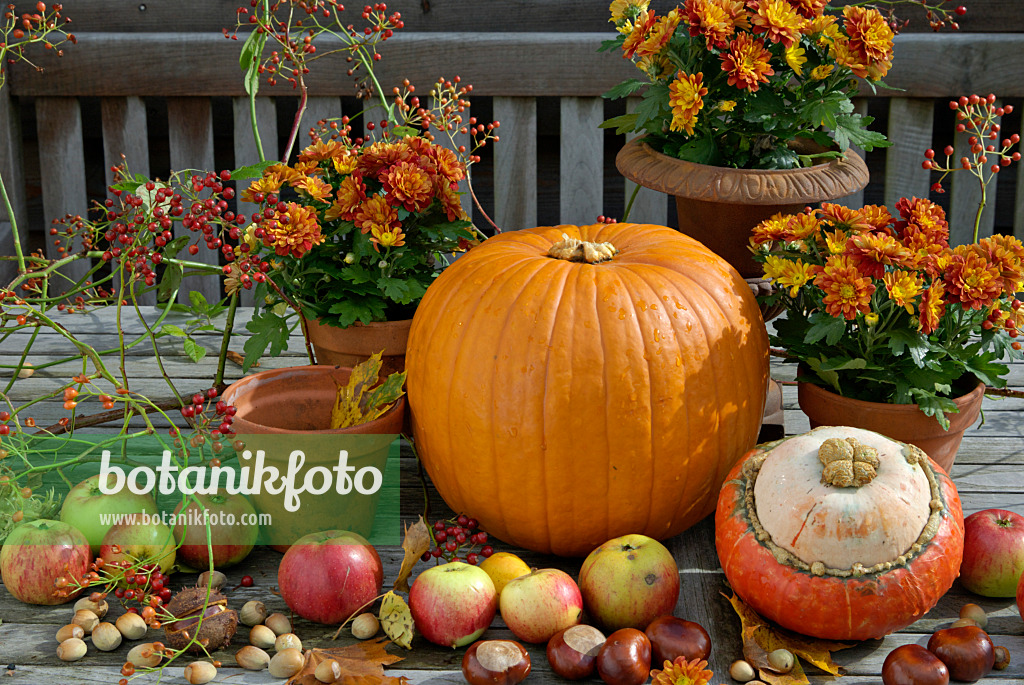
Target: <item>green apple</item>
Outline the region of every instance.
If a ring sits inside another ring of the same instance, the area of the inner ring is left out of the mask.
[[[176,556],[176,541],[170,528],[160,520],[159,516],[154,517],[144,516],[132,523],[123,523],[112,525],[103,538],[99,555],[108,563],[124,560],[158,564],[161,573],[167,574],[174,564]]]
[[[88,541],[93,555],[98,555],[104,536],[114,521],[102,519],[123,514],[140,513],[155,514],[159,511],[155,502],[149,494],[141,495],[133,493],[126,488],[115,494],[102,494],[99,485],[99,474],[85,479],[71,489],[65,499],[59,516],[60,520],[73,526],[82,532]]]

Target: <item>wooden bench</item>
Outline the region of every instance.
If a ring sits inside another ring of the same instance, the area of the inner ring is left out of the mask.
[[[61,59],[40,55],[41,72],[16,64],[0,97],[0,170],[12,192],[18,225],[29,229],[34,247],[42,244],[51,219],[86,212],[91,200],[104,198],[112,167],[124,154],[131,169],[165,177],[171,169],[224,169],[256,160],[238,61],[241,42],[226,40],[220,29],[233,29],[238,0],[140,1],[123,10],[101,0],[80,0],[66,7],[79,42]],[[599,214],[620,217],[630,188],[614,168],[614,156],[625,140],[597,127],[604,118],[622,112],[623,104],[602,101],[600,94],[636,70],[617,54],[595,52],[601,41],[611,36],[606,3],[593,0],[508,0],[497,11],[493,3],[468,3],[455,0],[399,0],[388,7],[401,12],[407,26],[383,47],[378,74],[386,88],[407,78],[424,90],[442,74],[474,84],[474,115],[501,121],[500,138],[473,173],[478,194],[500,227],[514,229],[541,224],[593,222]],[[946,145],[953,139],[947,99],[963,94],[995,92],[1018,110],[1003,123],[1005,136],[1020,129],[1024,76],[1024,19],[1013,0],[972,0],[959,32],[930,33],[920,12],[897,39],[894,66],[886,80],[894,88],[860,100],[857,107],[878,117],[875,128],[886,131],[895,146],[867,155],[873,179],[867,189],[846,201],[893,204],[898,197],[927,195],[934,176],[920,167],[925,147]],[[321,117],[355,113],[359,108],[341,59],[328,58],[312,64],[309,81],[312,98],[302,129]],[[982,231],[1024,234],[1024,187],[1014,165],[991,186]],[[297,103],[292,90],[262,86],[256,111],[271,155],[275,139],[285,136]],[[950,195],[932,197],[948,204],[954,240],[962,243],[971,230],[979,192],[972,176],[957,174]],[[675,210],[664,195],[642,191],[630,220],[672,225]],[[0,254],[11,254],[10,224],[0,212]],[[191,285],[210,297],[220,297],[219,279],[209,278]],[[9,280],[12,262],[0,262],[0,282]],[[655,0],[651,6],[663,12],[677,3]]]

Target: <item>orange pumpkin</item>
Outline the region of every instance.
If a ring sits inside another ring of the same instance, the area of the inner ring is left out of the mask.
[[[848,427],[820,427],[807,433],[755,448],[734,468],[723,486],[716,514],[716,546],[725,576],[737,595],[762,616],[808,636],[837,640],[880,638],[919,619],[934,606],[958,576],[963,548],[964,525],[959,495],[948,475],[920,449],[869,431]]]
[[[727,471],[757,440],[769,373],[766,330],[748,286],[726,262],[689,237],[662,226],[621,224],[545,227],[504,233],[488,240],[456,261],[431,285],[416,312],[407,349],[408,394],[418,454],[442,497],[454,510],[478,518],[483,528],[503,541],[546,553],[578,557],[619,534],[640,533],[659,539],[675,535],[711,513]]]

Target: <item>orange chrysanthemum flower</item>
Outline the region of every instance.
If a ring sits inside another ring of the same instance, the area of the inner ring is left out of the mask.
[[[888,231],[893,219],[893,218],[887,207],[878,205],[866,205],[860,209],[860,211],[868,225],[875,231]]]
[[[404,142],[390,142],[378,141],[360,151],[357,167],[364,177],[376,177],[381,170],[403,161],[408,161],[414,158],[415,152]]]
[[[326,202],[334,190],[331,185],[316,176],[305,176],[292,184],[299,194],[319,202]]]
[[[639,59],[636,63],[639,69],[649,76],[652,81],[657,81],[666,80],[672,77],[676,70],[675,66],[669,57],[665,55],[659,54]]]
[[[1003,291],[1003,281],[999,266],[988,261],[985,256],[967,246],[960,246],[954,251],[950,264],[944,269],[943,280],[951,301],[958,302],[965,308],[977,310],[988,306],[1001,296]]]
[[[859,210],[851,209],[844,206],[832,203],[821,203],[820,216],[823,221],[831,224],[834,228],[847,230],[854,233],[864,232],[870,230],[872,226],[865,215]]]
[[[436,167],[437,173],[447,181],[452,184],[456,184],[465,178],[465,167],[452,150],[436,145],[432,145],[430,151],[430,155]]]
[[[891,272],[885,273],[882,278],[890,299],[899,306],[904,308],[910,314],[914,313],[913,302],[921,292],[922,283],[918,274],[906,271],[898,270]]]
[[[681,15],[678,9],[673,9],[666,15],[660,18],[655,22],[650,31],[638,45],[635,50],[635,55],[640,58],[652,56],[660,52],[673,36],[681,19]]]
[[[756,225],[752,231],[751,244],[758,245],[780,241],[784,241],[789,234],[787,226],[790,217],[780,212]]]
[[[683,7],[687,20],[689,33],[691,37],[703,36],[708,49],[717,48],[724,49],[735,32],[736,27],[734,21],[729,12],[722,4],[713,0],[686,0]]]
[[[325,220],[332,221],[339,218],[349,221],[354,219],[355,212],[359,205],[366,200],[366,188],[361,176],[356,173],[342,180],[336,192],[335,200],[325,214]]]
[[[901,237],[906,240],[916,233],[921,233],[933,244],[944,246],[948,245],[949,229],[945,216],[944,210],[938,205],[925,198],[901,198],[896,204],[896,208],[900,215],[902,220],[895,224],[896,229]]]
[[[1000,270],[1003,281],[1003,290],[1006,295],[1011,295],[1024,290],[1024,244],[1017,237],[997,234],[979,240],[975,248]]]
[[[440,188],[438,192],[438,197],[449,221],[468,218],[462,206],[460,194],[456,189],[449,185],[445,185]]]
[[[874,278],[881,278],[887,265],[896,265],[905,264],[911,257],[911,252],[894,237],[884,233],[875,233],[865,232],[851,237],[847,243],[845,254],[851,258],[853,263],[861,272]]]
[[[836,255],[844,253],[850,235],[847,231],[840,229],[824,232],[824,245],[819,239],[818,245],[826,250],[827,254]]]
[[[893,31],[878,10],[852,6],[845,6],[844,11],[844,29],[849,41],[835,40],[833,55],[838,63],[848,67],[859,77],[877,81],[884,77],[891,66],[893,53]]]
[[[374,195],[359,206],[354,213],[353,221],[363,234],[369,233],[375,229],[379,231],[387,231],[400,225],[397,212],[382,195]]]
[[[669,85],[670,101],[673,116],[670,125],[672,132],[685,130],[688,135],[694,134],[694,124],[700,111],[703,107],[703,96],[707,94],[708,90],[703,84],[703,73],[689,75],[682,71],[679,71],[675,80]]]
[[[919,330],[928,335],[937,329],[945,313],[946,304],[945,299],[945,289],[941,281],[933,281],[931,285],[925,292],[919,305]]]
[[[399,162],[382,173],[380,179],[389,204],[403,206],[408,212],[419,212],[429,207],[433,200],[434,185],[429,174],[417,165],[407,162]]]
[[[792,216],[786,225],[786,232],[784,238],[787,242],[794,242],[807,240],[809,238],[816,240],[822,223],[814,213],[803,212]]]
[[[789,49],[799,37],[807,22],[787,0],[761,0],[758,5],[757,12],[753,17],[753,31],[757,34],[765,34],[772,43],[780,43]]]
[[[342,153],[344,149],[343,145],[337,140],[325,140],[318,139],[299,153],[298,159],[303,162],[317,162],[333,158],[333,157]]]
[[[386,248],[395,247],[399,247],[405,244],[404,240],[405,236],[399,227],[391,230],[382,230],[378,228],[374,228],[370,230],[372,234],[370,240],[374,244],[374,248],[379,252],[382,245]]]
[[[871,296],[876,289],[870,277],[863,275],[849,259],[841,255],[834,255],[828,258],[822,270],[815,278],[814,284],[824,291],[823,303],[828,314],[837,317],[841,315],[848,320],[854,320],[858,313],[870,313]]]
[[[806,19],[811,20],[817,19],[823,15],[824,9],[828,0],[789,0],[790,3],[799,14]]]
[[[264,222],[263,227],[264,232],[263,241],[266,246],[272,247],[279,256],[291,255],[299,259],[313,247],[323,243],[325,239],[321,232],[315,210],[296,203],[287,203],[282,207],[280,202],[277,207],[277,213],[274,219]]]
[[[651,670],[650,675],[653,685],[708,685],[713,677],[713,672],[706,669],[708,661],[699,659],[688,661],[681,655],[673,661],[665,661],[662,670]]]
[[[746,33],[740,33],[729,45],[729,51],[722,54],[722,70],[728,73],[728,84],[741,89],[745,88],[753,92],[757,91],[760,83],[765,82],[775,73],[769,62],[771,54],[761,41]]]
[[[240,193],[242,199],[247,202],[262,202],[262,198],[269,194],[278,193],[284,182],[280,175],[266,170],[262,177],[253,180],[248,187]],[[260,199],[256,198],[260,195]]]
[[[636,19],[632,29],[625,38],[622,47],[625,58],[632,59],[637,50],[650,33],[656,21],[656,14],[654,10],[648,10],[645,14],[641,13]]]

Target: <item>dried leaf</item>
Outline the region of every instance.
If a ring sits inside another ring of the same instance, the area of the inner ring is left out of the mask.
[[[349,685],[405,685],[408,679],[384,675],[383,666],[392,664],[404,658],[388,653],[385,648],[389,642],[382,638],[377,640],[371,640],[344,647],[323,649],[315,648],[306,651],[303,667],[298,673],[288,680],[286,685],[320,685],[314,675],[317,666],[322,662],[329,659],[337,661],[342,667],[342,678],[335,682],[345,682]]]
[[[773,626],[760,616],[737,596],[734,594],[728,599],[741,620],[744,658],[759,670],[761,679],[773,685],[797,685],[809,683],[798,660],[795,668],[789,674],[781,675],[773,672],[767,660],[767,653],[784,647],[795,655],[834,676],[840,675],[840,667],[831,659],[831,652],[851,647],[854,645],[832,641],[815,639],[796,634],[784,629]]]
[[[391,374],[378,386],[379,374],[382,364],[382,353],[376,353],[367,360],[356,365],[352,370],[347,384],[342,386],[339,382],[336,400],[331,415],[331,429],[344,428],[368,422],[384,414],[398,398],[402,396],[405,377],[405,372]]]
[[[422,515],[418,521],[411,526],[406,527],[403,543],[404,556],[394,586],[395,591],[408,592],[410,588],[408,581],[413,568],[423,554],[430,549],[431,537]]]
[[[240,367],[243,366],[244,359],[243,355],[229,349],[226,354],[227,359]],[[253,363],[252,367],[259,367],[260,363],[258,361]]]
[[[392,592],[388,592],[382,599],[379,615],[379,619],[384,632],[394,643],[407,649],[411,649],[411,644],[414,632],[414,622],[408,606],[402,597]]]

